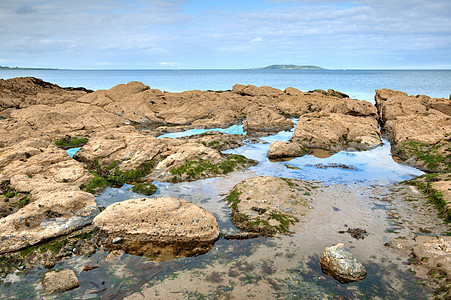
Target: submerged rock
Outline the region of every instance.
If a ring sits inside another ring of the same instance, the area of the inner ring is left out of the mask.
[[[262,176],[245,180],[236,185],[225,199],[232,210],[232,223],[238,228],[245,231],[257,233],[261,235],[271,236],[282,233],[289,233],[291,225],[299,221],[299,217],[305,214],[308,208],[308,200],[303,196],[308,194],[311,189],[311,185],[304,181],[274,177]]]
[[[123,250],[132,254],[147,256],[159,260],[166,260],[174,257],[195,255],[208,252],[212,247],[219,234],[219,226],[214,216],[200,207],[184,200],[174,198],[164,197],[162,198],[152,198],[131,199],[113,204],[108,207],[94,219],[93,223],[100,228],[101,233],[105,235],[104,244],[110,248]]]
[[[341,243],[338,244],[327,248],[326,247],[320,259],[320,263],[322,271],[326,274],[332,277],[342,283],[346,283],[357,282],[362,280],[366,278],[367,274],[366,270],[363,265],[359,262],[357,260],[351,252],[351,251],[344,247],[345,246]]]
[[[73,270],[67,269],[59,271],[52,271],[45,273],[41,281],[46,293],[48,294],[61,293],[75,288],[80,285],[79,281]]]

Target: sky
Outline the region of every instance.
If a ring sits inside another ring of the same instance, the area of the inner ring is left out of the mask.
[[[315,65],[331,69],[451,69],[451,0],[298,0],[172,0],[0,0],[0,65],[5,66],[86,69],[237,69],[261,67],[273,64]]]

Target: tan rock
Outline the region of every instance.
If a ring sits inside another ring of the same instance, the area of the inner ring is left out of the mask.
[[[52,105],[69,101],[74,101],[78,98],[86,94],[88,90],[81,88],[77,89],[71,88],[62,88],[57,85],[49,83],[37,78],[29,77],[24,77],[20,78],[15,78],[4,80],[0,78],[0,112],[5,111],[9,108],[23,108],[37,104],[47,104]]]
[[[73,271],[69,269],[58,271],[51,271],[45,273],[42,279],[42,284],[47,294],[61,293],[75,288],[80,285],[79,281],[77,277]]]
[[[272,236],[283,233],[288,233],[292,224],[298,222],[300,217],[305,214],[309,206],[308,201],[305,197],[306,192],[311,190],[310,183],[304,181],[274,177],[262,176],[248,179],[243,181],[236,185],[226,198],[226,200],[232,210],[232,223],[238,228],[245,231],[254,232],[264,235]]]
[[[334,113],[328,114],[308,114],[300,117],[291,141],[302,145],[307,148],[318,148],[338,151],[351,148],[365,150],[373,148],[381,144],[380,133],[378,128],[378,124],[375,118],[371,117],[362,117],[346,115]]]
[[[451,171],[451,142],[450,138],[451,132],[451,100],[432,98],[423,95],[413,96],[409,96],[405,93],[386,89],[376,90],[376,105],[378,109],[379,119],[384,127],[390,134],[390,140],[392,144],[393,152],[397,154],[409,164],[426,171]]]
[[[251,134],[257,132],[268,132],[287,131],[291,129],[294,125],[292,121],[276,112],[274,109],[265,108],[265,107],[253,106],[247,110],[246,120],[244,123],[244,131],[247,131],[247,134]]]
[[[0,219],[0,238],[2,242],[0,245],[0,253],[16,251],[28,246],[34,245],[45,240],[69,233],[86,225],[91,223],[94,217],[99,213],[94,196],[88,193],[80,191],[78,188],[73,187],[47,192],[38,193],[31,197],[32,202],[20,209],[15,213],[4,218]]]
[[[419,263],[423,264],[430,270],[440,274],[445,274],[448,280],[451,280],[451,237],[449,236],[432,237],[428,236],[417,236],[415,240],[415,245],[413,249],[413,252]]]
[[[276,141],[272,143],[271,143],[267,156],[267,157],[272,158],[298,157],[302,156],[309,152],[306,148],[301,145],[297,143],[292,143],[281,141]]]
[[[159,259],[163,260],[172,257],[182,255],[189,255],[200,252],[200,245],[209,245],[215,241],[219,235],[219,228],[216,218],[210,213],[198,206],[180,199],[163,197],[165,198],[146,198],[125,200],[111,205],[95,218],[93,223],[100,228],[102,233],[106,236],[105,244],[114,249],[121,249],[129,253],[154,257],[158,251],[165,253]]]

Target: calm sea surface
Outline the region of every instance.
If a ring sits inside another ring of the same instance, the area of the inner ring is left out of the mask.
[[[80,86],[95,90],[102,89],[108,89],[118,84],[134,81],[139,81],[163,91],[178,92],[189,90],[230,90],[234,84],[252,84],[258,86],[270,86],[281,89],[288,87],[294,87],[304,91],[316,89],[334,89],[349,94],[351,98],[373,101],[375,90],[385,88],[400,90],[412,95],[423,94],[433,97],[440,97],[449,98],[451,91],[451,70],[0,70],[0,78],[6,79],[15,77],[32,76],[63,86]]]

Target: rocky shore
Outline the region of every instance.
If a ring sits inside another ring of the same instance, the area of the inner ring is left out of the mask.
[[[385,89],[375,91],[375,104],[350,98],[344,94],[333,90],[304,92],[291,88],[280,90],[274,88],[236,85],[229,91],[188,91],[180,93],[163,92],[138,82],[118,85],[108,90],[91,91],[83,88],[64,88],[30,77],[0,80],[0,255],[0,268],[3,276],[20,266],[29,268],[38,263],[52,267],[58,260],[44,262],[54,246],[58,254],[69,245],[78,245],[78,249],[69,254],[91,254],[99,248],[147,256],[160,261],[182,256],[198,255],[210,251],[221,233],[215,216],[196,205],[180,199],[166,197],[133,199],[114,204],[105,209],[97,206],[95,196],[107,188],[143,184],[147,190],[142,195],[151,196],[157,189],[152,182],[188,182],[221,176],[253,167],[259,162],[239,154],[225,154],[221,151],[240,147],[250,142],[245,139],[262,137],[281,131],[295,130],[289,142],[276,141],[270,145],[267,157],[274,159],[299,157],[318,150],[334,153],[343,150],[365,151],[382,145],[382,136],[388,137],[394,154],[404,163],[429,173],[407,183],[420,191],[434,203],[446,222],[451,222],[451,100],[409,95],[402,92]],[[242,231],[265,236],[288,234],[303,220],[315,198],[315,190],[322,184],[278,177],[259,176],[239,182],[224,198],[230,207],[232,223]],[[443,286],[450,287],[451,273],[449,262],[450,240],[448,235],[418,240],[412,251],[417,255],[431,257],[423,264],[429,269],[436,260],[441,264],[440,270],[447,279]],[[246,135],[236,135],[211,132],[178,139],[158,137],[163,133],[199,129],[225,128],[233,125],[242,125]],[[72,158],[65,149],[81,147]]]

